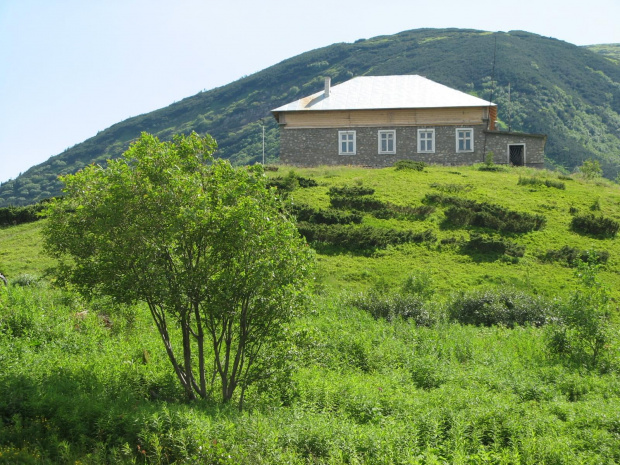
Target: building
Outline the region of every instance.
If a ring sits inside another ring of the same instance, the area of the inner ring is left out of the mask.
[[[448,87],[417,75],[394,76],[371,76],[357,77],[332,87],[330,78],[326,78],[324,90],[271,111],[280,126],[280,160],[284,163],[299,166],[342,165],[390,166],[402,159],[449,165],[463,165],[484,162],[486,153],[493,152],[494,163],[543,167],[546,135],[500,131],[496,130],[497,108],[495,104]]]

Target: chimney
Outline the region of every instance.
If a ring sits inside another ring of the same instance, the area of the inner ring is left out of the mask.
[[[331,78],[329,77],[325,77],[325,87],[324,94],[325,98],[329,97],[330,93],[331,82]]]

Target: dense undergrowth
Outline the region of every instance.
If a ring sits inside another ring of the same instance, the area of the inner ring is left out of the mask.
[[[41,284],[3,289],[0,304],[0,463],[260,463],[614,463],[620,461],[620,383],[617,338],[604,363],[588,367],[574,359],[559,357],[549,348],[545,320],[559,303],[512,292],[455,294],[445,302],[433,295],[432,283],[408,282],[400,289],[376,289],[360,295],[316,296],[312,311],[288,329],[294,369],[288,374],[249,391],[244,412],[208,401],[185,403],[167,362],[156,333],[144,308],[118,308],[106,301],[87,303]],[[484,320],[473,318],[475,308],[485,311]],[[392,308],[394,313],[381,314],[379,308]],[[397,312],[408,306],[410,312]]]
[[[536,176],[538,172],[512,169],[493,173],[464,168],[427,167],[423,170],[324,168],[297,171],[308,187],[285,179],[282,183],[299,219],[316,226],[431,234],[423,243],[371,244],[364,248],[316,242],[320,266],[313,298],[306,314],[287,328],[290,369],[247,390],[244,412],[210,400],[186,403],[146,308],[119,306],[105,300],[85,301],[51,286],[38,256],[38,222],[0,229],[0,271],[9,276],[10,287],[0,286],[0,463],[210,463],[354,463],[451,463],[562,464],[620,462],[620,344],[617,313],[618,238],[581,234],[570,227],[576,211],[589,211],[615,220],[619,219],[620,195],[616,186],[573,179],[561,190],[537,183],[518,184],[519,177]],[[374,213],[390,207],[419,208],[426,194],[436,192],[546,218],[543,228],[514,233],[475,225],[454,225],[445,220],[448,207],[437,203],[426,215],[378,217]],[[364,211],[331,204],[333,196],[374,198],[377,208]]]

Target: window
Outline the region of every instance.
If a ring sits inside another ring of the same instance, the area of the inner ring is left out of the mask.
[[[420,153],[435,153],[435,129],[418,129],[417,133],[418,137],[417,150]]]
[[[456,152],[474,152],[473,143],[473,129],[467,128],[469,129],[456,129]]]
[[[383,130],[378,132],[378,150],[379,154],[395,154],[396,152],[395,143],[396,145],[396,132],[393,130]]]
[[[339,155],[356,155],[356,131],[339,131]]]

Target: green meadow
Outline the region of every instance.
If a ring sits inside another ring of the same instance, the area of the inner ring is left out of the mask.
[[[47,269],[55,263],[43,254],[41,228],[45,220],[0,229],[0,271],[9,278],[9,287],[0,286],[0,463],[309,464],[595,464],[620,462],[620,336],[617,318],[620,246],[613,224],[620,221],[620,186],[609,181],[520,168],[484,172],[475,167],[428,167],[417,169],[334,167],[300,169],[281,166],[268,174],[297,215],[300,230],[311,237],[318,265],[307,311],[287,328],[289,368],[247,390],[244,410],[212,400],[185,401],[146,306],[121,306],[102,298],[86,301],[69,289],[58,289]],[[574,220],[594,218],[593,226]],[[350,210],[352,203],[365,210]]]

